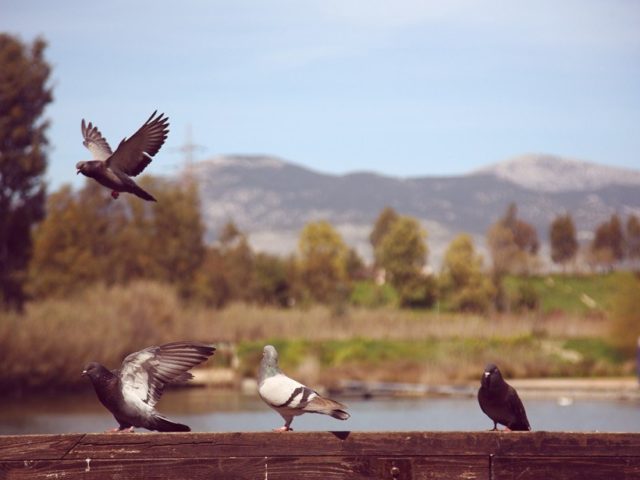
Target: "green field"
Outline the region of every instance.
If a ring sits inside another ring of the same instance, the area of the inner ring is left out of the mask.
[[[553,275],[522,277],[506,277],[505,282],[505,288],[509,297],[513,299],[518,297],[518,291],[525,285],[534,289],[539,300],[539,310],[545,314],[560,313],[578,315],[607,314],[611,311],[615,294],[622,283],[629,282],[634,274],[627,272],[613,272],[608,274],[596,275]]]

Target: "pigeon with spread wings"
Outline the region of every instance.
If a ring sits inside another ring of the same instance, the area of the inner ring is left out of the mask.
[[[167,137],[169,130],[168,118],[161,114],[156,117],[157,111],[154,111],[147,121],[129,138],[123,139],[114,152],[97,127],[90,122],[86,124],[84,118],[81,123],[81,129],[83,137],[83,145],[92,153],[94,160],[77,162],[76,166],[77,172],[94,179],[102,185],[112,190],[112,198],[118,198],[120,192],[127,192],[149,201],[157,201],[154,197],[139,186],[131,177],[137,175],[143,171],[160,149]]]
[[[176,342],[157,346],[153,346],[131,354],[124,359],[120,369],[110,370],[98,363],[92,362],[86,365],[82,373],[90,379],[101,403],[112,413],[120,426],[112,431],[132,430],[137,427],[164,432],[179,431],[191,431],[188,426],[171,421],[156,412],[155,407],[167,384],[185,382],[193,377],[187,370],[205,361],[214,353],[215,348],[206,344],[183,342]]]
[[[290,426],[294,417],[306,413],[316,413],[329,415],[336,419],[345,420],[351,416],[345,411],[346,406],[338,402],[321,396],[313,390],[290,378],[283,373],[278,366],[278,354],[274,346],[268,345],[263,348],[263,357],[261,361],[258,383],[258,389],[259,395],[268,405],[279,413],[285,421],[285,425],[275,431],[288,431],[292,430]]]

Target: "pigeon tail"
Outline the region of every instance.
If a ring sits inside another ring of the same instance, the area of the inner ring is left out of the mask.
[[[164,417],[158,416],[154,416],[149,428],[161,432],[187,432],[191,431],[190,427],[186,425],[178,423],[172,422]]]
[[[331,412],[330,415],[334,418],[342,420],[346,420],[350,418],[350,414],[344,410],[336,409]]]
[[[157,200],[150,194],[138,186],[132,193],[141,198],[145,200],[150,201],[157,202]]]

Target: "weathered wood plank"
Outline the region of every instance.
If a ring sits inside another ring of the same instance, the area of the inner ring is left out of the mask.
[[[59,435],[12,435],[0,436],[0,460],[7,460],[18,459],[22,460],[39,459],[61,459],[83,438],[85,434],[61,434]]]
[[[634,457],[618,457],[613,450],[610,457],[592,457],[587,450],[583,456],[577,457],[494,457],[492,461],[493,480],[537,480],[541,479],[550,480],[558,479],[567,480],[612,480],[635,479],[640,478],[640,456]]]
[[[94,458],[185,458],[243,456],[255,456],[256,452],[268,456],[288,455],[295,456],[353,456],[372,455],[376,456],[453,455],[513,455],[582,456],[587,449],[591,456],[610,456],[614,451],[617,456],[637,456],[640,449],[640,434],[628,434],[534,432],[530,433],[460,432],[295,432],[284,433],[264,432],[243,433],[133,434],[87,434],[69,453],[65,458],[85,458],[90,455]]]
[[[11,480],[40,480],[63,479],[102,480],[111,479],[144,480],[153,479],[174,480],[250,479],[289,480],[293,478],[303,478],[311,480],[348,480],[389,479],[446,480],[453,479],[476,480],[489,480],[489,458],[469,457],[420,457],[412,459],[379,459],[371,457],[316,457],[255,457],[203,459],[176,459],[136,460],[96,459],[53,461],[49,460],[25,462],[0,462],[0,478]],[[392,472],[394,465],[398,470]]]

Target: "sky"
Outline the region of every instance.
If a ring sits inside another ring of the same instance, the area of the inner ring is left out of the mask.
[[[197,160],[225,154],[268,154],[326,173],[373,171],[394,176],[457,175],[526,153],[546,153],[622,167],[640,168],[640,2],[633,0],[477,0],[420,1],[404,0],[274,0],[88,1],[0,0],[0,30],[31,42],[38,34],[48,41],[46,57],[51,64],[54,101],[45,112],[51,121],[48,180],[52,189],[68,182],[78,185],[74,163],[89,158],[80,134],[80,119],[95,122],[114,148],[123,137],[132,135],[156,108],[170,116],[170,137],[147,171],[158,174],[177,174],[185,158],[180,149],[191,133]]]

